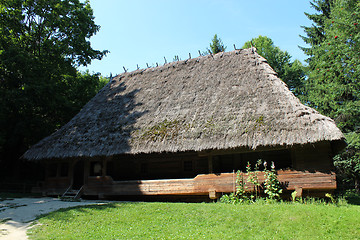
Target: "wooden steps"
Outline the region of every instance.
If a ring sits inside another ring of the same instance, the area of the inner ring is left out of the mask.
[[[61,198],[65,199],[74,200],[78,200],[80,198],[84,191],[82,190],[84,190],[84,186],[82,186],[79,190],[73,189],[72,190],[72,186],[71,186],[62,194]]]

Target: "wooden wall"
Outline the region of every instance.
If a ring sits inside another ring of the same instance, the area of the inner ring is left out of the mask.
[[[169,188],[160,191],[180,191],[190,194],[186,184],[194,184],[199,187],[204,181],[196,182],[192,179],[206,179],[213,173],[218,176],[235,171],[239,169],[245,172],[245,167],[249,161],[253,167],[258,159],[266,160],[269,166],[273,160],[277,169],[290,170],[285,176],[291,180],[288,186],[303,185],[305,180],[307,188],[322,187],[317,183],[311,182],[319,180],[318,175],[300,174],[302,172],[320,172],[330,174],[331,188],[337,187],[333,180],[335,175],[331,172],[334,168],[332,160],[332,151],[330,142],[321,142],[321,143],[296,146],[290,148],[264,149],[256,151],[233,150],[217,152],[209,152],[205,154],[194,152],[153,154],[121,155],[108,158],[74,159],[57,160],[47,163],[47,172],[44,187],[48,193],[60,194],[72,184],[78,183],[87,185],[88,193],[97,195],[99,191],[103,194],[110,193],[130,192],[143,193],[150,185],[154,190],[154,182],[145,182],[141,180],[155,180],[168,179],[168,181],[159,181],[160,187]],[[222,183],[225,190],[234,186],[227,185],[226,181]],[[102,169],[96,172],[93,168],[100,164]],[[220,178],[212,177],[210,182],[220,180]],[[81,178],[75,177],[80,170],[82,174]],[[176,181],[188,178],[190,182]],[[291,175],[291,170],[297,170],[296,174]],[[124,184],[112,184],[121,180]],[[306,177],[311,177],[310,182],[306,182]],[[179,184],[183,187],[177,189]],[[137,181],[134,185],[133,179]],[[326,174],[325,179],[329,178]],[[259,170],[263,169],[262,165]],[[202,173],[203,177],[199,178]]]
[[[45,176],[45,180],[42,185],[43,185],[41,190],[44,194],[51,195],[57,195],[61,192],[65,191],[70,185],[72,181],[72,162],[71,162],[67,160],[54,160],[56,161],[47,162],[45,167],[46,171]]]
[[[297,146],[292,149],[293,168],[297,170],[319,171],[328,172],[334,170],[333,160],[332,159],[333,155],[330,142],[320,142],[320,143],[304,145],[305,146]]]
[[[175,153],[153,154],[123,155],[114,157],[108,162],[107,175],[112,176],[113,179],[118,181],[123,180],[169,179],[180,178],[192,178],[201,173],[208,173],[208,165],[207,158],[198,156],[196,152],[190,152],[188,153]]]

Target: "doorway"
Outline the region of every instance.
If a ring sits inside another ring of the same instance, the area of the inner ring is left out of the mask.
[[[73,177],[73,184],[72,189],[77,190],[79,190],[84,184],[84,161],[80,160],[76,162],[74,166]]]

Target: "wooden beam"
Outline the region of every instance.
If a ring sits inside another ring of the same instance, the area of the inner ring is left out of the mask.
[[[104,193],[108,195],[203,195],[213,197],[218,196],[217,193],[229,193],[234,191],[234,173],[223,173],[221,174],[202,174],[192,179],[175,179],[153,180],[140,180],[118,181],[113,181],[110,176],[102,177],[90,177],[88,185],[84,194],[95,195],[99,193]],[[319,191],[329,191],[336,189],[336,178],[335,173],[310,172],[289,170],[278,171],[278,178],[285,190],[292,191],[296,190],[300,195],[304,190]],[[263,172],[259,172],[258,176],[260,183],[265,181]],[[247,183],[245,187],[247,191],[252,191],[254,186]],[[244,179],[246,182],[247,174],[243,172]]]
[[[245,153],[254,152],[254,150],[250,148],[244,147],[238,147],[238,148],[219,150],[208,150],[199,152],[198,155],[200,157],[205,157],[211,155],[221,155],[238,154]],[[292,148],[289,146],[282,146],[264,147],[260,146],[256,148],[256,152],[272,151],[288,149]]]

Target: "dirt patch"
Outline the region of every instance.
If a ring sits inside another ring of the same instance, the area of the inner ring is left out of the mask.
[[[37,216],[51,212],[63,208],[67,208],[77,206],[87,205],[94,204],[105,204],[109,202],[105,201],[96,201],[84,200],[77,202],[63,201],[57,198],[18,198],[16,199],[6,199],[0,202],[0,239],[3,240],[7,239],[11,240],[16,239],[18,240],[27,239],[26,231],[32,226],[32,222],[36,219]]]

